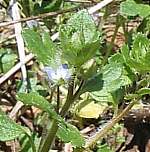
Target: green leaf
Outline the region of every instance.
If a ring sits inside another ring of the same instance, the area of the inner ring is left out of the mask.
[[[34,10],[34,14],[47,13],[53,11],[57,11],[60,7],[62,3],[62,0],[55,0],[51,1],[42,1],[41,5],[40,6],[37,2],[35,5]]]
[[[81,135],[78,129],[74,126],[70,124],[66,123],[66,125],[64,124],[59,124],[59,129],[58,127],[57,135],[60,139],[66,143],[71,142],[71,144],[75,147],[82,147],[84,144],[85,143],[84,139]]]
[[[61,26],[60,29],[60,37],[63,53],[62,53],[64,60],[68,61],[69,64],[77,66],[77,67],[80,66],[93,57],[95,54],[100,45],[100,34],[97,30],[94,22],[92,18],[88,13],[86,10],[81,10],[83,11],[80,11],[71,17],[66,24]]]
[[[122,89],[118,89],[118,90],[111,92],[111,93],[106,90],[97,91],[93,92],[90,93],[90,96],[95,100],[102,103],[110,103],[114,106],[118,105],[118,104],[123,97],[124,93]]]
[[[0,64],[1,72],[6,73],[11,67],[12,69],[12,67],[15,63],[17,59],[17,55],[13,53],[10,52],[10,51],[6,51],[1,54],[0,55]]]
[[[104,144],[99,146],[97,151],[95,152],[113,152],[107,144]]]
[[[115,53],[115,54],[110,57],[109,56],[108,63],[112,64],[110,63],[122,63],[123,65],[124,61],[123,58],[121,54],[122,53]]]
[[[114,63],[112,59],[112,62],[103,67],[99,74],[96,75],[92,78],[88,80],[87,81],[83,87],[82,93],[85,92],[90,92],[90,94],[96,101],[105,102],[110,102],[114,104],[115,105],[118,103],[123,96],[124,92],[122,88],[124,86],[131,84],[132,82],[128,76],[126,72],[125,68],[122,64],[115,62]]]
[[[150,94],[150,88],[142,88],[138,90],[137,93],[138,95],[142,96],[143,95]]]
[[[38,31],[34,31],[33,29],[27,29],[23,31],[23,36],[27,46],[29,50],[33,52],[37,57],[38,61],[43,63],[44,65],[48,65],[55,64],[54,60],[55,62],[56,49],[57,51],[56,47],[52,41],[48,33],[44,32],[39,33]]]
[[[141,34],[137,34],[135,37],[131,51],[127,46],[123,46],[121,51],[123,58],[125,62],[130,68],[134,69],[139,72],[149,72],[150,70],[150,42],[149,40],[145,35]]]
[[[126,100],[132,100],[138,97],[138,94],[128,94],[123,98]]]
[[[31,146],[30,140],[27,135],[23,135],[21,136],[20,134],[19,138],[19,142],[21,146],[21,150],[19,151],[24,152],[33,152],[33,150]],[[32,141],[33,139],[34,144],[36,147],[35,146],[36,150],[37,152],[40,144],[40,139],[42,138],[38,137],[38,133],[37,135],[34,131],[31,135]]]
[[[87,80],[87,81],[84,85],[82,91],[82,93],[87,92],[89,92],[98,91],[102,89],[104,84],[103,77],[102,73],[98,73],[100,74],[97,74],[91,78]]]
[[[135,16],[139,15],[139,16],[144,18],[145,17],[149,16],[150,14],[150,6],[148,5],[142,4],[138,4],[133,0],[126,0],[126,1],[121,3],[120,8],[120,12],[122,15],[131,16]]]
[[[0,110],[0,141],[6,141],[15,139],[21,135],[25,134],[26,133],[23,127],[22,127],[9,118],[5,113]]]
[[[113,64],[108,64],[102,68],[103,78],[103,79],[107,81],[111,81],[115,79],[118,79],[120,76],[122,72],[122,65],[117,63],[111,63]]]
[[[48,113],[50,116],[51,117],[55,119],[59,120],[62,118],[58,116],[56,112],[55,112],[53,107],[45,98],[41,96],[36,92],[31,92],[29,93],[18,93],[17,95],[17,99],[23,102],[24,104],[37,107],[42,110]]]
[[[88,92],[86,91],[90,92],[104,90],[102,91],[106,90],[110,92],[115,90],[119,88],[120,87],[122,82],[121,82],[122,80],[120,79],[122,72],[122,68],[121,64],[115,63],[113,64],[109,64],[104,67],[103,68],[101,72],[97,74],[93,77],[88,80],[87,81],[83,87],[83,92]]]
[[[122,81],[122,86],[125,86],[131,84],[135,79],[135,75],[130,68],[126,65],[125,64],[125,59],[124,59],[122,54],[121,53],[117,53],[113,55],[108,59],[108,62],[109,64],[118,63],[122,65],[123,67],[123,72],[121,77]],[[129,48],[125,49],[128,50],[128,49]]]

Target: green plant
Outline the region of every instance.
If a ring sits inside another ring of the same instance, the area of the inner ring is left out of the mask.
[[[111,105],[113,110],[113,123],[116,124],[130,109],[134,104],[136,102],[142,99],[145,95],[150,94],[149,84],[150,76],[149,74],[150,70],[150,41],[145,33],[134,33],[130,45],[125,44],[120,50],[113,54],[110,51],[113,46],[108,46],[108,53],[102,54],[103,48],[102,44],[103,42],[102,33],[97,28],[92,18],[86,10],[82,10],[72,15],[70,19],[63,24],[59,26],[59,41],[53,42],[47,32],[40,28],[32,29],[25,28],[22,33],[27,49],[35,55],[40,68],[46,77],[46,82],[42,79],[39,86],[36,78],[29,76],[29,84],[28,93],[19,91],[16,96],[17,100],[22,102],[26,105],[30,106],[34,106],[46,113],[46,127],[42,126],[46,132],[46,136],[42,136],[38,138],[35,132],[31,132],[24,127],[13,122],[2,112],[0,112],[0,131],[1,135],[0,140],[5,141],[15,139],[21,135],[20,140],[24,151],[26,151],[26,147],[25,143],[29,141],[31,146],[27,149],[30,150],[40,152],[47,152],[52,148],[55,138],[57,137],[65,143],[71,143],[75,151],[87,151],[93,148],[98,141],[106,134],[113,124],[109,123],[99,135],[88,144],[80,133],[77,127],[72,124],[65,121],[66,116],[71,107],[77,105],[81,100],[85,100],[82,96],[87,94],[86,101],[91,102],[93,106],[98,106],[100,104],[107,106]],[[150,6],[143,4],[138,4],[131,0],[126,1],[121,3],[120,10],[120,14],[125,18],[138,15],[143,19],[148,18]],[[14,64],[15,55],[10,56],[10,54],[5,52],[3,55],[1,52],[1,71],[5,73],[5,66],[11,67],[5,61],[5,54],[10,62]],[[119,104],[124,102],[126,100],[130,101],[129,108],[122,114],[119,113]],[[46,12],[52,6],[43,1],[42,5],[38,7],[39,12]],[[99,147],[97,151],[113,151],[105,144],[96,146]],[[49,100],[45,99],[47,93],[50,95]],[[82,110],[84,103],[79,105]],[[59,6],[62,1],[53,1],[55,2],[59,2]],[[134,12],[129,10],[134,7]],[[61,88],[65,90],[63,94]],[[100,57],[96,57],[98,53]],[[135,82],[137,86],[133,86]],[[142,7],[146,8],[143,11]]]

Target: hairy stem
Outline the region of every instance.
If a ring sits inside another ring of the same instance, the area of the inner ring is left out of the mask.
[[[111,128],[125,116],[133,106],[136,102],[134,99],[120,114],[117,115],[119,116],[117,116],[110,121],[101,131],[100,129],[100,133],[99,131],[94,138],[85,145],[85,150],[84,152],[89,149],[94,147],[98,140],[100,140],[103,136],[104,138],[104,134],[105,136]]]
[[[73,94],[74,83],[72,83],[69,85],[67,98],[65,103],[60,112],[60,114],[63,118],[64,117],[71,105],[79,96],[80,95],[80,91],[83,85],[83,81],[82,81],[78,89],[74,95]],[[52,145],[56,135],[58,128],[57,120],[52,120],[50,129],[48,131],[45,141],[44,140],[43,144],[40,149],[39,152],[48,152]]]
[[[80,92],[82,89],[82,87],[84,83],[84,81],[82,80],[78,89],[73,96],[73,88],[70,87],[69,91],[70,89],[69,93],[70,91],[70,96],[69,94],[68,92],[68,97],[60,113],[60,115],[64,117],[69,108],[74,101],[79,97],[80,93]]]
[[[48,130],[47,135],[44,142],[43,141],[43,145],[42,145],[40,150],[38,151],[41,152],[48,152],[52,145],[56,135],[58,129],[57,120],[54,120],[54,118],[51,122],[51,126]],[[68,89],[68,93],[67,98],[65,104],[62,109],[61,112],[61,114],[63,110],[63,116],[65,113],[68,109],[69,108],[67,103],[69,103],[71,98],[72,98],[73,92],[73,85],[70,85]]]
[[[58,127],[57,122],[58,121],[54,119],[51,121],[51,125],[47,133],[47,135],[45,141],[44,140],[43,144],[39,150],[39,152],[48,152],[52,145],[56,135]]]
[[[57,103],[56,112],[59,113],[60,100],[60,90],[58,85],[57,88]]]
[[[72,85],[72,83],[69,85],[67,98],[65,103],[60,112],[60,115],[63,116],[65,115],[68,110],[70,106],[73,101],[73,94],[74,82]]]
[[[29,134],[28,136],[28,133],[26,134],[28,137],[30,142],[32,149],[33,152],[36,152],[36,148],[32,138]]]

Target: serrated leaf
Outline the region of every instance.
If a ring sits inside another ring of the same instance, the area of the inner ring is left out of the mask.
[[[77,66],[80,66],[90,59],[92,57],[93,57],[100,44],[100,34],[97,30],[94,22],[92,18],[88,13],[86,10],[81,10],[83,11],[80,11],[71,17],[68,21],[66,25],[62,25],[60,28],[60,36],[61,44],[63,51],[62,56],[63,54],[63,58],[69,62],[69,64]]]
[[[92,78],[88,80],[87,81],[83,87],[83,90],[81,91],[85,92],[88,91],[94,100],[95,99],[96,101],[105,102],[110,102],[114,104],[112,105],[116,105],[120,100],[123,96],[124,90],[123,92],[122,87],[128,85],[132,83],[132,82],[125,71],[123,64],[122,64],[115,62],[111,62],[111,63],[102,68],[101,72]]]
[[[21,135],[26,133],[25,132],[23,128],[12,120],[5,114],[0,109],[0,141],[6,141],[15,139]]]
[[[63,141],[66,143],[71,142],[71,144],[75,147],[81,147],[83,146],[85,142],[83,137],[81,135],[79,131],[76,127],[72,125],[67,123],[66,125],[64,124],[60,124],[57,132],[57,136]]]
[[[139,62],[141,59],[145,57],[147,52],[150,51],[150,42],[145,35],[141,34],[137,34],[135,37],[132,48],[131,55],[135,60]]]
[[[122,15],[133,16],[139,15],[139,16],[144,18],[145,17],[149,16],[150,14],[150,6],[148,5],[142,4],[138,4],[133,0],[126,0],[126,1],[121,3],[120,8],[120,12]]]
[[[119,88],[121,86],[122,82],[122,80],[120,79],[122,72],[122,68],[123,68],[120,64],[116,63],[112,64],[109,64],[104,67],[103,68],[101,72],[97,74],[93,77],[88,80],[87,81],[83,87],[83,92],[87,92],[85,91],[91,92],[96,91],[105,90],[110,92],[115,90]]]
[[[142,88],[138,90],[137,93],[138,95],[142,96],[143,95],[150,94],[150,88]]]
[[[60,120],[60,118],[54,110],[53,106],[43,97],[41,96],[36,92],[31,92],[29,93],[18,93],[17,95],[17,99],[21,101],[25,104],[27,105],[34,106],[44,111],[48,112],[48,113],[50,116],[51,117],[55,119]]]
[[[103,78],[105,84],[110,83],[120,78],[120,77],[122,73],[123,68],[121,64],[115,63],[111,63],[113,64],[108,64],[102,68]]]
[[[53,63],[55,59],[56,52],[56,48],[54,44],[50,38],[51,37],[47,34],[49,33],[44,32],[40,33],[37,31],[32,30],[34,29],[27,29],[23,31],[23,36],[27,46],[29,50],[33,52],[37,57],[38,61],[44,63],[42,64],[47,65],[56,64],[54,63]]]
[[[134,82],[135,76],[135,75],[129,67],[124,64],[125,63],[125,59],[124,59],[122,54],[121,53],[117,53],[113,55],[108,59],[108,62],[109,64],[118,63],[122,65],[123,67],[123,71],[122,75],[120,79],[122,80],[122,86],[124,86],[128,85],[132,83],[133,80]],[[127,47],[127,49],[125,48],[127,51],[128,49]],[[126,47],[125,45],[124,47]],[[126,53],[125,51],[124,53]],[[126,54],[125,55],[126,57]]]
[[[99,91],[95,91],[90,93],[90,95],[93,99],[97,101],[101,102],[105,103],[103,102],[108,103],[110,101],[111,102],[113,100],[111,94],[112,93],[109,93],[105,90],[101,90]]]
[[[121,89],[118,89],[118,90],[111,92],[111,93],[106,90],[102,90],[93,92],[90,93],[90,96],[95,100],[102,103],[110,103],[114,106],[116,106],[119,102],[121,98],[122,100],[124,93],[125,92]]]
[[[123,57],[122,57],[121,53],[115,53],[115,54],[108,58],[108,62],[109,64],[114,63],[124,63]]]
[[[147,40],[147,37],[142,34],[137,34],[135,37],[131,51],[127,46],[123,46],[121,51],[123,56],[123,58],[125,62],[130,68],[134,69],[139,72],[149,72],[150,70],[150,42],[148,38]]]

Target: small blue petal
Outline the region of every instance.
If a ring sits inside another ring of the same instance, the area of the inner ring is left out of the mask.
[[[62,64],[62,67],[65,69],[69,69],[68,65],[66,64]]]
[[[44,70],[44,72],[46,72],[48,76],[48,77],[51,81],[53,79],[52,76],[53,75],[55,74],[54,68],[53,70],[51,67],[45,67]]]
[[[37,27],[38,26],[38,22],[35,20],[30,20],[25,22],[27,23],[27,24],[29,28]]]
[[[71,73],[68,68],[68,65],[67,64],[63,64],[61,65],[57,68],[47,67],[44,68],[44,72],[46,72],[48,76],[49,79],[54,82],[57,82],[62,79],[65,81],[68,81],[71,77]]]

